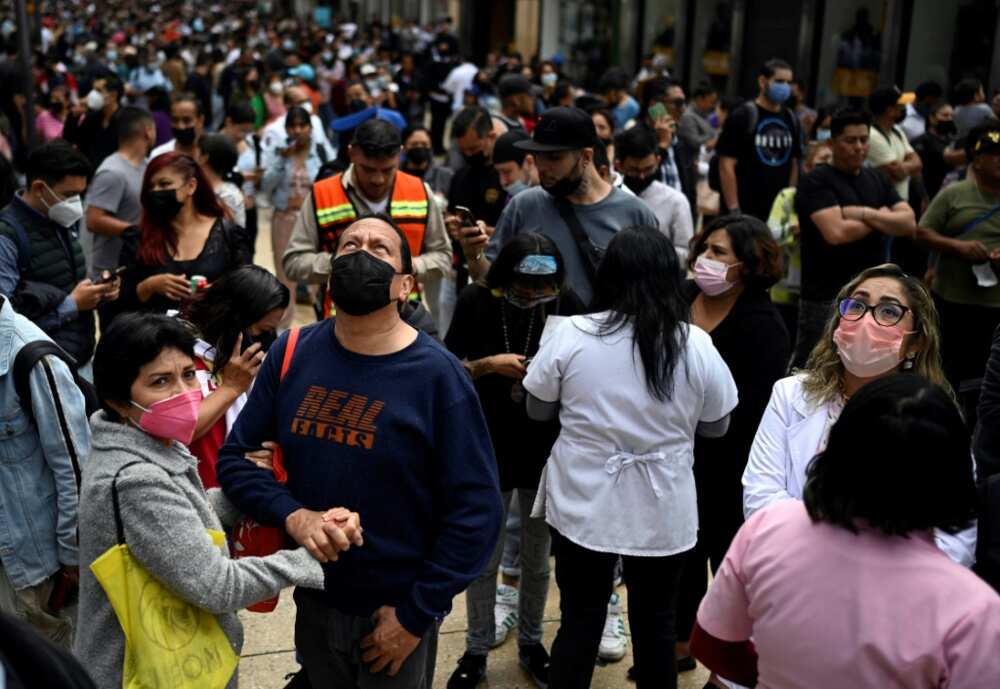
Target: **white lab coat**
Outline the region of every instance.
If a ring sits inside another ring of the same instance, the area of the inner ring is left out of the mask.
[[[755,437],[742,480],[744,511],[746,517],[768,505],[787,499],[802,499],[808,465],[816,454],[827,428],[830,403],[815,405],[806,399],[801,374],[777,381]],[[955,561],[969,568],[975,562],[976,529],[974,525],[967,530],[955,535],[936,532],[936,541],[939,548]]]

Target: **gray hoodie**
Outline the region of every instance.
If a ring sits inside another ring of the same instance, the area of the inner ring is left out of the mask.
[[[323,568],[303,548],[282,551],[266,558],[229,559],[227,549],[214,546],[205,529],[223,529],[199,478],[196,458],[178,443],[166,448],[162,442],[131,425],[111,421],[103,411],[92,416],[93,441],[91,457],[84,463],[79,512],[80,560],[80,597],[75,652],[99,688],[121,687],[125,635],[101,586],[88,566],[117,542],[111,495],[112,478],[124,465],[130,465],[118,474],[117,482],[125,539],[134,558],[176,595],[214,614],[238,656],[243,644],[242,628],[235,611],[273,595],[291,585],[323,588]],[[227,687],[237,687],[236,672]]]

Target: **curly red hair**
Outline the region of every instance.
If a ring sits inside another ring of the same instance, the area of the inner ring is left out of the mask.
[[[193,196],[194,209],[201,215],[219,218],[228,217],[228,213],[217,197],[208,180],[199,166],[193,158],[187,155],[174,152],[168,152],[155,157],[148,163],[144,176],[140,198],[143,208],[140,225],[141,235],[137,256],[140,261],[148,265],[165,265],[168,250],[176,250],[177,234],[170,220],[156,217],[147,211],[152,178],[168,167],[180,174],[186,181],[194,177],[198,184]]]

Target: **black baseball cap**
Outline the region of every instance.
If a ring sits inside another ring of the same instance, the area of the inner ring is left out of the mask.
[[[524,93],[529,95],[532,91],[532,86],[530,81],[524,76],[520,74],[509,74],[501,78],[497,87],[497,93],[500,98],[503,98]]]
[[[1000,130],[993,128],[987,128],[979,134],[973,147],[973,158],[983,155],[994,154],[1000,152]]]
[[[523,141],[531,141],[530,137],[524,132],[520,130],[511,130],[498,137],[494,145],[492,159],[493,164],[512,162],[522,165],[527,154],[527,152],[516,147],[517,143]]]
[[[897,86],[892,85],[876,88],[870,95],[868,99],[869,109],[873,116],[881,115],[886,109],[895,104],[901,104],[904,94]]]
[[[581,149],[594,146],[597,141],[597,134],[591,115],[578,108],[572,107],[556,107],[545,110],[540,117],[534,129],[532,139],[518,142],[514,145],[519,149],[531,152],[551,152]]]

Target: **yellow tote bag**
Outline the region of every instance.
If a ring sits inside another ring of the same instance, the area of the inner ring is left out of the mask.
[[[106,593],[126,636],[122,689],[145,689],[169,686],[174,689],[224,689],[234,672],[239,660],[213,614],[179,598],[165,587],[134,559],[125,541],[119,509],[116,476],[111,486],[118,541],[91,564],[90,568]],[[225,536],[220,531],[207,530],[216,546],[225,546]]]

